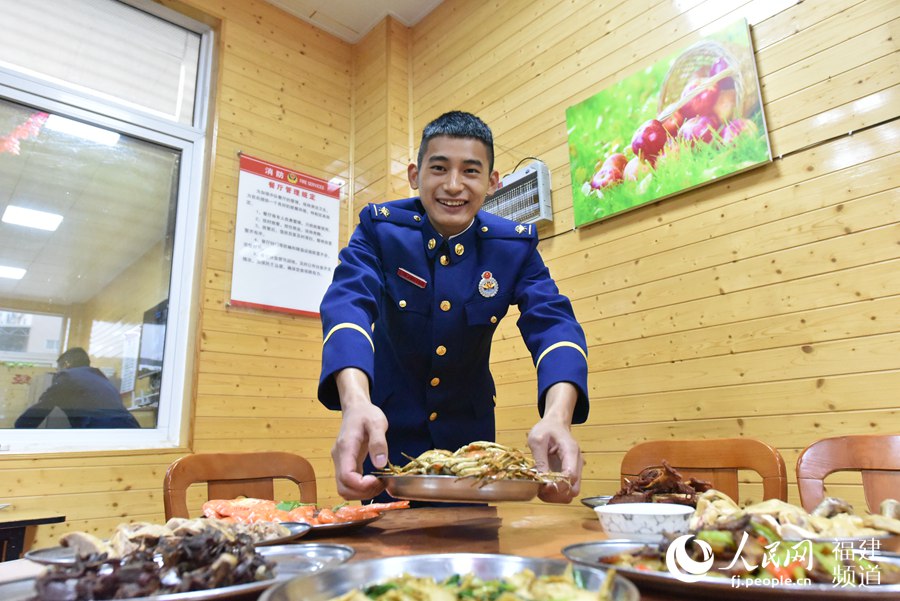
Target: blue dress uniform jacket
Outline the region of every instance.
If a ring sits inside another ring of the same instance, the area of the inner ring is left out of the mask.
[[[586,343],[583,332],[574,315],[569,300],[560,294],[538,252],[536,227],[519,224],[481,211],[467,231],[446,240],[432,227],[418,197],[369,206],[360,213],[360,222],[345,249],[320,309],[324,335],[322,370],[317,397],[328,409],[341,409],[334,376],[341,368],[356,367],[368,375],[372,402],[383,410],[388,420],[389,461],[400,466],[408,461],[403,455],[414,456],[434,447],[454,450],[475,440],[495,440],[495,387],[489,368],[492,335],[511,305],[518,305],[520,315],[517,324],[537,367],[539,412],[543,413],[545,393],[552,384],[566,380],[576,386],[580,394],[573,421],[582,424],[588,416]]]

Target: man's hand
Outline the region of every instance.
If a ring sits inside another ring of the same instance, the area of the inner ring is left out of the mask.
[[[551,386],[546,395],[544,416],[529,432],[527,442],[535,461],[538,471],[543,472],[550,471],[561,472],[566,475],[567,481],[543,485],[538,495],[544,502],[568,503],[579,494],[582,469],[584,462],[578,443],[571,434],[571,421],[578,394],[576,388],[568,382],[561,382]]]
[[[387,464],[387,456],[388,450],[385,435],[388,425],[387,419],[381,409],[372,404],[368,392],[368,380],[364,372],[354,368],[348,368],[338,373],[336,377],[342,408],[342,419],[341,428],[331,453],[335,468],[335,474],[338,493],[347,500],[371,498],[383,490],[384,486],[374,475],[362,475],[362,467],[365,456],[369,454],[375,467],[382,468]]]

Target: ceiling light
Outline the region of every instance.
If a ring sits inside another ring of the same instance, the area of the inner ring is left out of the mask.
[[[104,129],[91,125],[62,117],[58,115],[50,115],[44,126],[47,129],[54,130],[101,144],[110,145],[116,145],[121,135],[116,132]]]
[[[23,278],[26,272],[25,269],[6,266],[0,265],[0,278],[5,278],[19,280]]]
[[[10,204],[4,212],[1,220],[6,223],[27,227],[49,231],[55,231],[59,226],[63,219],[62,215],[15,206]]]

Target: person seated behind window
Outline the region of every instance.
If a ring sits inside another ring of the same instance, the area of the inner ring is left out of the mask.
[[[140,428],[139,424],[132,414],[124,407],[119,392],[100,370],[90,366],[90,358],[83,348],[73,347],[62,354],[57,361],[59,372],[54,376],[52,385],[42,394],[38,402],[22,413],[15,422],[15,428],[37,428],[54,408],[59,408],[66,414],[72,428]]]

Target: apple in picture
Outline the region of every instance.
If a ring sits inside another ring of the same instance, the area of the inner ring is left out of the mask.
[[[628,158],[622,153],[614,153],[605,159],[605,160],[600,167],[599,170],[605,170],[614,169],[623,170],[628,162]]]
[[[667,138],[667,134],[665,129],[660,121],[656,119],[650,119],[640,126],[636,131],[631,142],[631,147],[635,155],[643,158],[652,164],[659,153],[665,144]]]
[[[710,143],[713,141],[718,125],[716,118],[708,116],[697,116],[686,120],[679,131],[679,136],[694,145],[698,142]]]
[[[596,173],[594,175],[590,183],[591,190],[598,190],[612,186],[619,183],[623,180],[623,170],[615,168],[611,168],[609,169],[602,169]]]
[[[723,57],[719,57],[711,66],[709,72],[710,77],[714,76],[732,67],[728,60]],[[734,89],[735,85],[733,77],[726,77],[717,82],[720,90]]]
[[[628,181],[635,181],[652,172],[653,168],[648,162],[644,161],[639,157],[635,156],[628,162],[623,171],[623,178]]]
[[[682,99],[692,94],[696,94],[679,109],[685,118],[707,115],[711,113],[718,99],[719,93],[719,86],[716,84],[705,85],[702,80],[694,79],[687,84],[682,94]],[[697,92],[698,88],[702,90]]]
[[[670,115],[662,121],[663,128],[665,129],[667,134],[671,137],[675,137],[684,121],[685,117],[680,111],[676,110]]]
[[[596,190],[611,186],[622,181],[623,177],[623,170],[628,162],[627,157],[622,153],[614,153],[605,159],[602,164],[598,163],[599,167],[590,182],[590,188]]]

